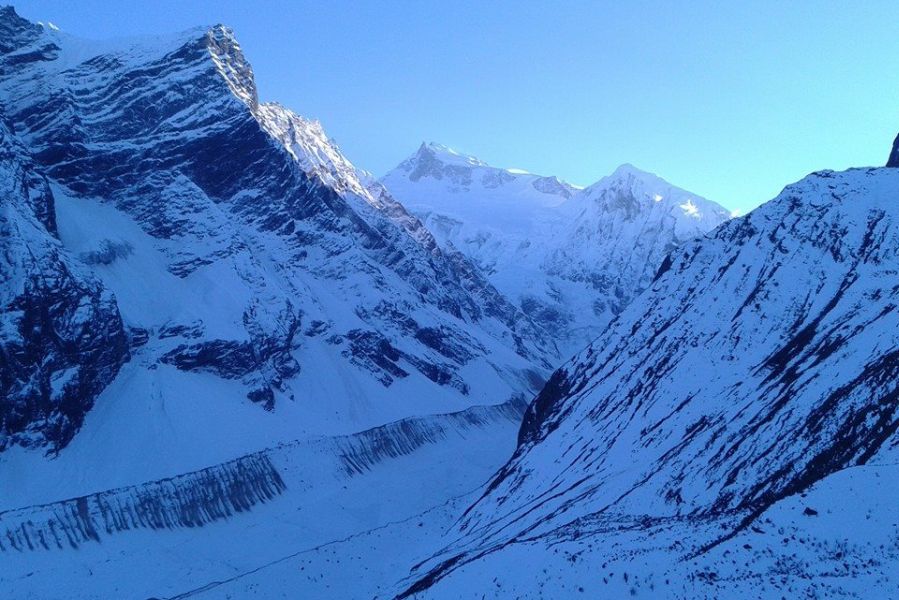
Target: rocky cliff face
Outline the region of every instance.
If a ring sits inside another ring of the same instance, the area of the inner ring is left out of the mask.
[[[115,376],[121,366],[129,357],[128,341],[115,300],[108,290],[66,251],[58,239],[53,194],[24,147],[5,122],[0,121],[0,399],[0,451],[14,444],[57,451],[69,441],[78,430],[97,396]]]
[[[336,403],[336,410],[318,409],[341,427],[369,426],[411,414],[465,408],[475,398],[500,402],[531,390],[558,356],[549,336],[503,296],[460,253],[441,248],[421,223],[345,158],[318,125],[276,104],[259,103],[252,70],[232,32],[223,26],[196,29],[168,37],[116,42],[90,42],[26,21],[7,8],[0,15],[4,38],[0,60],[0,91],[6,115],[58,199],[60,239],[117,297],[124,321],[140,343],[141,362],[153,378],[166,378],[172,370],[231,381],[244,391],[239,395],[274,411],[285,402]],[[393,392],[399,381],[408,388],[401,396]]]

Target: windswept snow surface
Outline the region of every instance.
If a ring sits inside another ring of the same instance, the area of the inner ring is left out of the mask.
[[[512,451],[522,405],[475,407],[461,414],[432,416],[399,422],[348,436],[321,436],[265,449],[250,456],[168,480],[112,490],[73,501],[0,512],[0,584],[6,598],[142,598],[233,597],[370,598],[390,586],[412,557],[433,538],[449,528],[457,506],[475,490]]]

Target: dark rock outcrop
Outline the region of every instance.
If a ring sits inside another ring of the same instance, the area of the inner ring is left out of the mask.
[[[898,134],[893,143],[892,149],[888,160],[885,166],[890,167],[899,168],[899,136]]]
[[[129,344],[115,300],[107,290],[65,251],[57,238],[53,195],[48,184],[10,128],[0,120],[0,450],[12,444],[47,447],[51,451],[57,451],[68,443],[79,428],[98,395],[110,383],[129,356]]]
[[[440,248],[429,231],[383,188],[347,161],[319,125],[276,104],[259,102],[253,72],[230,28],[218,25],[151,39],[96,45],[21,19],[10,9],[0,12],[0,31],[8,33],[0,47],[0,92],[6,113],[39,169],[74,201],[87,200],[99,213],[136,226],[127,240],[91,240],[77,256],[123,299],[147,294],[120,275],[131,266],[161,265],[159,284],[178,289],[180,305],[194,308],[198,314],[142,314],[125,311],[130,327],[148,332],[134,341],[155,368],[160,361],[186,371],[202,370],[245,383],[247,397],[272,409],[280,396],[295,397],[289,381],[300,372],[299,354],[316,355],[319,349],[338,360],[349,358],[367,381],[371,374],[384,385],[417,371],[432,382],[467,393],[469,384],[460,373],[471,359],[488,360],[510,385],[509,396],[527,391],[522,371],[548,369],[556,351],[549,336],[494,288],[461,254]],[[401,345],[403,358],[379,357],[371,353]],[[306,336],[295,336],[301,314],[309,323]],[[414,337],[417,329],[440,331],[440,336]],[[371,332],[376,338],[360,338],[358,332]]]

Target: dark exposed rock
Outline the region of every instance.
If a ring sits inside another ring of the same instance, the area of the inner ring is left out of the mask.
[[[552,426],[544,426],[550,416],[558,411],[564,398],[571,392],[571,385],[567,378],[567,373],[562,369],[558,369],[548,380],[526,410],[518,436],[518,445],[539,441],[553,430]]]
[[[251,343],[225,340],[214,340],[191,345],[181,345],[159,358],[161,362],[172,365],[181,370],[210,372],[227,379],[238,379],[254,371],[259,367],[260,359]]]
[[[301,367],[292,354],[294,339],[301,325],[301,319],[289,308],[282,313],[282,321],[274,332],[265,330],[255,322],[253,311],[248,311],[244,316],[244,326],[253,338],[248,341],[224,340],[218,339],[180,345],[161,356],[160,361],[184,371],[209,372],[226,379],[239,379],[254,387],[247,395],[248,399],[270,410],[274,409],[275,397],[271,388],[283,390],[285,381],[299,374]],[[194,329],[168,329],[168,334],[191,338]]]
[[[384,336],[374,331],[352,330],[345,335],[350,344],[344,355],[350,358],[352,362],[370,371],[385,387],[390,385],[397,379],[401,379],[409,376],[409,372],[399,364],[402,362],[414,368],[437,385],[451,385],[467,396],[469,387],[454,371],[450,366],[433,362],[425,358],[409,354],[398,349]],[[424,334],[425,338],[436,344],[437,334],[435,330]]]
[[[898,134],[893,143],[892,149],[888,160],[886,164],[887,167],[895,167],[899,168],[899,136]]]
[[[377,376],[381,383],[388,387],[397,378],[405,378],[410,374],[397,364],[404,355],[391,344],[389,340],[379,333],[371,331],[352,330],[345,335],[349,341],[348,350],[344,352],[345,356],[350,357],[353,362],[367,369]]]
[[[81,426],[94,401],[129,357],[128,339],[114,299],[97,280],[84,271],[64,250],[57,239],[53,196],[46,182],[11,131],[0,120],[0,451],[11,444],[48,447],[50,451],[57,451],[66,445]]]
[[[198,338],[203,336],[204,332],[204,326],[202,321],[194,321],[196,322],[185,324],[175,324],[167,325],[161,328],[156,336],[161,339],[177,337],[190,338]]]
[[[43,29],[39,24],[32,23],[20,17],[12,6],[0,6],[0,53],[11,53],[23,47],[36,40],[40,35]]]
[[[301,344],[322,347],[324,342],[342,346],[322,348],[375,375],[385,385],[416,372],[437,384],[469,393],[469,383],[460,376],[464,364],[477,357],[521,384],[522,364],[548,370],[555,349],[548,336],[492,286],[462,254],[440,248],[429,231],[375,182],[370,187],[318,126],[277,105],[259,103],[252,70],[232,32],[224,26],[192,30],[169,37],[96,46],[21,19],[6,9],[0,16],[0,92],[6,113],[38,168],[72,200],[137,226],[107,240],[95,241],[80,256],[80,266],[93,268],[128,302],[131,336],[125,335],[118,316],[96,320],[109,329],[103,347],[110,354],[140,346],[151,370],[166,364],[185,371],[203,371],[243,383],[248,399],[272,409],[280,393],[293,394],[288,381],[301,370],[295,357]],[[122,265],[143,265],[146,258],[181,279],[172,287],[201,304],[184,303],[190,316],[164,324],[165,314],[136,315],[130,282],[121,283]],[[52,207],[27,196],[33,213],[51,235],[56,232]],[[216,305],[205,322],[189,322],[206,301]],[[33,410],[4,424],[6,428],[36,418]],[[496,360],[488,354],[499,348],[519,354]],[[350,323],[334,323],[332,314],[356,315]],[[97,308],[99,313],[115,305],[107,293]],[[84,43],[77,53],[65,54],[68,44]],[[107,382],[117,367],[104,370],[99,380]],[[302,337],[299,316],[309,314]],[[35,311],[41,307],[40,293],[32,298]],[[403,339],[402,351],[389,341]],[[85,211],[86,221],[100,217]]]
[[[130,341],[130,345],[132,349],[146,345],[149,341],[150,337],[150,333],[147,329],[139,327],[130,327],[128,330]]]

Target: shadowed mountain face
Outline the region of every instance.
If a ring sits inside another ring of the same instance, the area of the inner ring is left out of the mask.
[[[74,428],[127,355],[122,324],[130,330],[144,375],[158,382],[183,374],[218,378],[229,386],[234,401],[251,401],[271,411],[291,400],[319,407],[304,425],[314,430],[316,418],[325,418],[332,428],[363,428],[407,415],[461,409],[477,402],[500,402],[532,392],[559,357],[550,337],[498,291],[460,253],[440,248],[429,232],[381,187],[347,161],[318,125],[279,105],[259,103],[252,71],[231,31],[221,26],[135,41],[90,42],[20,19],[10,7],[0,10],[0,95],[7,120],[43,184],[36,194],[56,198],[32,210],[52,238],[54,213],[59,222],[59,238],[96,288],[89,293],[66,290],[58,277],[45,280],[39,298],[65,297],[80,319],[110,345],[118,359],[104,359],[94,385],[79,388]],[[25,430],[47,410],[15,410],[5,428]],[[46,382],[29,396],[34,405],[56,404]],[[22,369],[7,371],[3,385],[24,388],[28,376]],[[37,331],[19,329],[4,336],[31,344]],[[123,321],[103,317],[115,313],[115,303],[95,278],[115,295]],[[74,430],[53,437],[55,446],[65,445]],[[146,394],[151,385],[144,380],[132,392]],[[77,298],[90,295],[93,314]],[[30,294],[35,307],[48,304]]]
[[[803,491],[844,468],[865,464],[899,442],[899,291],[895,277],[899,264],[899,171],[873,168],[812,174],[744,218],[733,219],[706,238],[685,244],[665,261],[648,290],[629,306],[599,339],[556,372],[525,414],[515,455],[466,514],[455,534],[457,539],[429,563],[431,571],[407,591],[421,591],[460,568],[476,571],[481,558],[525,541],[549,552],[552,543],[589,537],[592,525],[609,518],[650,525],[661,520],[681,523],[678,536],[686,540],[698,523],[724,519],[716,534],[703,533],[708,544],[743,528],[780,500]],[[681,557],[690,551],[687,541],[668,550]]]
[[[899,135],[895,138],[893,145],[886,167],[899,167]]]

